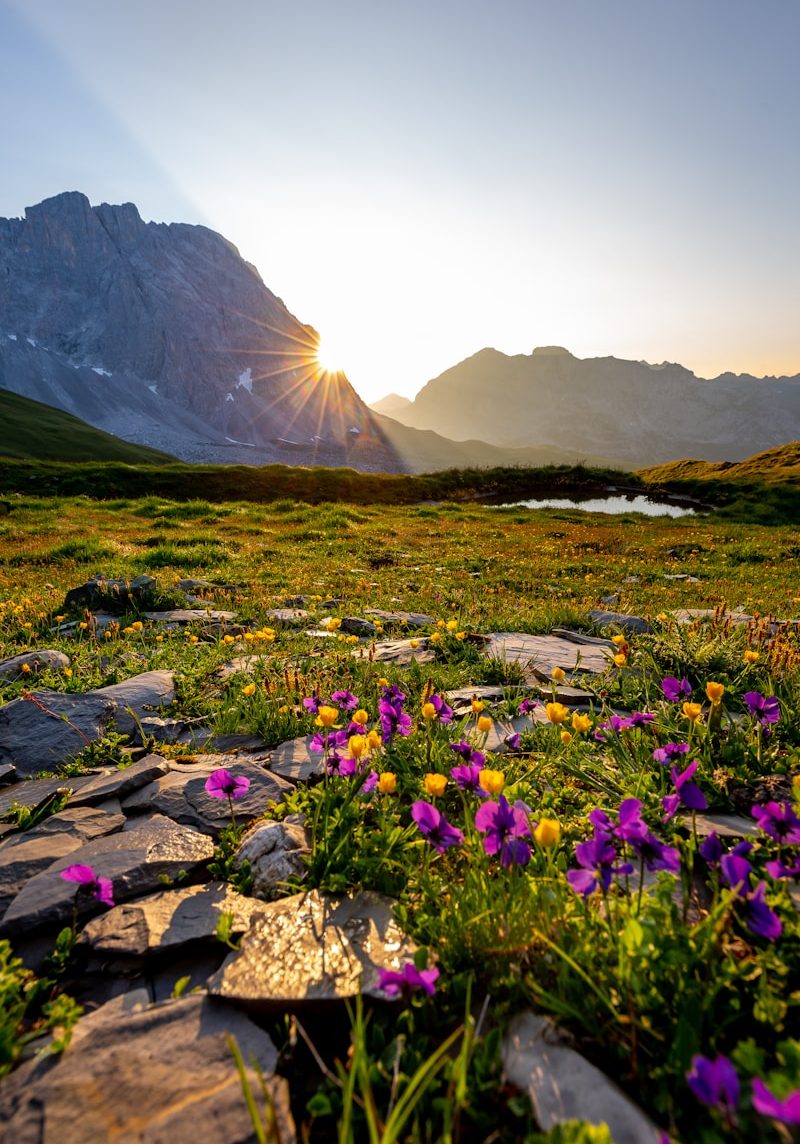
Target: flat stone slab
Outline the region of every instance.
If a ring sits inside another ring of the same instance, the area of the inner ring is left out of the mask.
[[[302,608],[277,608],[266,611],[263,615],[264,620],[277,624],[288,626],[302,626],[309,617],[309,612]]]
[[[343,633],[353,635],[363,638],[372,638],[378,634],[377,626],[372,622],[359,617],[342,617],[339,630]]]
[[[29,673],[38,673],[44,669],[61,670],[70,666],[70,658],[62,652],[54,649],[44,649],[35,651],[26,652],[4,659],[0,660],[0,678],[14,680],[22,677]]]
[[[423,614],[403,611],[388,611],[380,609],[366,608],[363,614],[373,617],[385,625],[397,625],[415,628],[422,628],[434,625],[436,621],[434,617]]]
[[[68,591],[62,607],[65,611],[73,607],[92,607],[103,600],[112,597],[122,602],[139,599],[157,587],[157,581],[154,577],[144,574],[130,580],[107,578],[98,574],[88,581]]]
[[[173,627],[212,621],[221,622],[231,622],[237,617],[235,612],[211,608],[194,608],[186,609],[176,608],[163,611],[149,611],[141,613],[145,618],[154,623]]]
[[[415,944],[403,934],[392,917],[392,899],[364,890],[352,897],[332,898],[315,890],[264,905],[243,938],[240,951],[232,954],[207,984],[210,994],[245,1004],[248,1009],[268,1011],[278,1003],[343,1000],[362,992],[384,997],[377,989],[380,968],[399,970],[414,956]]]
[[[125,816],[118,812],[112,812],[93,806],[69,806],[57,814],[46,818],[34,827],[19,833],[0,845],[0,856],[6,848],[17,845],[17,840],[45,837],[56,835],[68,835],[78,840],[81,844],[122,829],[126,822]]]
[[[601,674],[607,670],[611,661],[608,653],[604,648],[588,645],[578,644],[558,636],[548,635],[532,635],[525,633],[502,632],[490,634],[483,653],[489,658],[497,659],[505,663],[517,663],[534,678],[550,677],[555,668],[560,668],[570,674]]]
[[[30,879],[49,868],[55,861],[65,858],[84,846],[82,840],[69,834],[51,836],[41,835],[30,838],[24,833],[6,838],[0,847],[0,917],[4,913]]]
[[[270,661],[273,657],[268,654],[249,654],[236,657],[227,663],[220,665],[214,673],[217,678],[224,681],[239,673],[250,675],[258,666]]]
[[[532,729],[533,721],[530,716],[517,716],[511,719],[492,720],[492,726],[488,732],[481,734],[477,732],[477,722],[475,716],[468,719],[463,728],[464,737],[473,742],[478,750],[499,754],[504,753],[511,749],[507,740],[516,733],[522,733]]]
[[[238,935],[248,930],[253,913],[263,908],[262,903],[253,898],[244,897],[227,884],[213,883],[165,891],[116,906],[88,922],[81,935],[81,942],[90,945],[95,952],[135,957],[171,951],[213,938],[221,913],[233,914],[233,933]]]
[[[353,650],[352,655],[359,658],[371,658],[376,662],[384,662],[393,663],[399,666],[405,666],[414,661],[421,663],[430,663],[435,661],[437,654],[430,648],[427,639],[422,638],[413,641],[417,646],[412,646],[412,640],[404,640],[382,641],[367,648],[363,646]]]
[[[108,770],[96,775],[89,776],[88,781],[75,792],[70,800],[70,805],[76,806],[100,804],[111,798],[121,799],[129,795],[170,771],[170,765],[167,760],[158,755],[149,755],[121,769]]]
[[[291,783],[306,782],[324,776],[323,755],[319,752],[310,752],[309,747],[312,737],[308,736],[287,741],[279,745],[272,750],[269,762],[269,770]]]
[[[660,1131],[637,1106],[598,1069],[578,1053],[559,1040],[558,1033],[551,1022],[530,1012],[523,1012],[512,1020],[501,1047],[505,1075],[512,1084],[528,1093],[539,1125],[544,1132],[569,1120],[584,1120],[594,1125],[607,1124],[614,1144],[658,1144]]]
[[[600,647],[604,647],[610,650],[615,650],[614,646],[612,641],[604,637],[593,636],[579,631],[567,628],[556,627],[551,630],[551,635],[555,636],[559,636],[573,643],[587,645],[594,645]]]
[[[21,1144],[93,1144],[113,1140],[123,1144],[231,1144],[249,1144],[255,1136],[227,1038],[233,1036],[245,1061],[251,1090],[260,1096],[260,1085],[252,1062],[256,1062],[266,1079],[275,1109],[281,1144],[293,1144],[296,1139],[285,1082],[274,1077],[278,1054],[269,1036],[238,1011],[217,1004],[203,996],[196,995],[140,1009],[126,1008],[122,997],[81,1018],[63,1055],[28,1061],[4,1079],[0,1095],[0,1121],[5,1125],[6,1139]]]
[[[175,697],[173,672],[152,671],[140,674],[120,683],[81,694],[68,694],[47,690],[32,692],[30,698],[15,699],[0,709],[0,763],[14,764],[20,777],[32,777],[44,770],[52,770],[81,753],[89,743],[101,738],[111,725],[122,734],[136,730],[136,721],[150,710],[171,703]]]
[[[256,897],[271,900],[283,893],[290,878],[305,878],[307,871],[305,856],[311,853],[304,827],[300,822],[287,819],[280,822],[258,822],[240,843],[233,860],[238,869],[247,862],[252,879],[252,892]]]
[[[215,835],[232,822],[228,798],[215,798],[205,792],[206,781],[217,769],[225,768],[235,775],[248,778],[251,783],[245,796],[234,801],[234,813],[239,824],[258,818],[265,813],[270,802],[279,802],[293,786],[281,778],[266,771],[248,756],[232,754],[197,755],[189,766],[175,764],[169,772],[124,800],[122,806],[126,814],[147,811],[162,814],[176,822],[193,827],[207,834]]]
[[[698,620],[712,620],[719,615],[717,609],[693,608],[681,608],[670,613],[679,624],[690,624]],[[754,617],[746,612],[734,611],[730,612],[726,611],[720,615],[721,621],[728,621],[738,624],[749,624]]]
[[[652,631],[650,623],[642,617],[634,615],[612,611],[593,610],[588,614],[591,621],[599,626],[612,625],[618,626],[622,631],[635,634],[643,634]]]
[[[60,792],[70,791],[74,794],[92,781],[93,775],[64,778],[34,779],[15,783],[0,790],[0,818],[6,816],[14,804],[38,809],[47,801]]]
[[[698,836],[704,837],[715,832],[719,837],[744,839],[758,836],[759,832],[755,820],[736,815],[707,813],[697,813],[695,817],[695,825]],[[692,820],[690,816],[685,816],[682,821],[687,829],[692,830]]]
[[[91,865],[98,875],[112,879],[114,901],[119,902],[162,888],[164,879],[184,878],[202,870],[213,855],[213,842],[207,835],[188,829],[160,816],[154,816],[137,823],[129,823],[123,831],[95,839],[54,862],[45,870],[29,879],[9,907],[0,926],[0,934],[11,937],[61,925],[71,920],[77,886],[60,878],[61,871],[73,863]],[[90,895],[82,894],[78,903],[81,916],[90,916],[102,910]]]

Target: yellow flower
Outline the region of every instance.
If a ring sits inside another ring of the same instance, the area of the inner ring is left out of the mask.
[[[437,628],[438,628],[442,629],[446,627],[446,623],[443,619],[439,619],[438,621],[437,619]]]
[[[377,687],[387,687],[389,684],[389,680],[384,677],[380,677],[377,681]]]
[[[484,702],[476,697],[478,696],[473,696],[471,700],[471,707],[474,714],[480,714],[480,712],[484,710],[485,706]]]
[[[336,726],[336,720],[339,714],[338,709],[330,706],[322,705],[318,708],[317,716],[315,720],[315,725],[329,728]]]
[[[341,619],[337,618],[330,618],[325,622],[324,626],[327,631],[332,632],[338,629],[341,625]]]
[[[426,793],[434,797],[440,796],[443,794],[448,781],[446,776],[440,774],[426,773],[424,780],[424,788]]]
[[[87,622],[83,621],[81,621],[78,625],[79,630],[86,630],[88,626]]]
[[[285,704],[278,708],[278,713],[285,716],[289,714],[290,710],[288,705]]]
[[[618,667],[622,667],[626,665],[628,657],[626,653],[621,652],[614,655],[613,660],[614,664]]]
[[[492,795],[500,794],[503,789],[505,781],[505,776],[503,772],[484,767],[479,774],[479,782],[482,788]]]
[[[458,628],[458,622],[455,620],[449,620],[446,624],[447,630],[455,632]]]
[[[352,716],[352,721],[362,726],[366,725],[369,720],[369,715],[364,709],[357,709]]]
[[[743,656],[743,662],[747,664],[754,664],[759,661],[760,656],[759,652],[752,649],[745,649]]]
[[[415,638],[409,640],[409,646],[413,649],[418,648],[419,644],[419,640]]]
[[[429,642],[436,643],[441,642],[441,633],[437,631],[430,634],[428,638]]]
[[[663,623],[668,620],[668,615],[662,612],[657,614],[656,618],[659,622]]]
[[[611,637],[611,642],[620,647],[627,646],[627,642],[626,637],[622,634],[618,634]]]
[[[249,642],[251,642],[256,638],[253,632],[248,631],[244,633],[244,639]]]
[[[569,709],[563,704],[556,702],[548,702],[545,706],[545,710],[548,720],[552,723],[557,725],[566,721],[569,717]]]
[[[559,667],[555,667],[550,675],[554,683],[563,683],[566,678],[566,673],[563,669]]]
[[[477,721],[477,729],[479,733],[485,734],[492,730],[492,721],[490,717],[486,716],[480,716]]]
[[[132,630],[136,632],[141,632],[144,626],[142,621],[137,621],[132,622],[131,626]]]
[[[578,733],[584,733],[590,730],[592,724],[591,717],[588,715],[574,712],[572,716],[571,723],[574,731]]]
[[[437,718],[437,714],[435,706],[429,702],[423,705],[421,710],[422,716],[426,721],[431,721]]]
[[[382,793],[391,794],[395,793],[397,785],[396,775],[391,772],[383,772],[379,775],[378,784],[378,790]]]
[[[555,820],[547,818],[542,818],[534,831],[534,837],[536,842],[543,847],[551,847],[557,845],[560,840],[561,832],[561,828],[559,822]]]
[[[358,643],[358,637],[355,635],[350,635],[346,637],[346,643],[351,644]]]
[[[377,750],[381,745],[381,736],[376,730],[372,729],[367,733],[367,745],[371,751]]]
[[[700,719],[702,712],[702,707],[700,703],[684,702],[681,709],[683,716],[693,722],[694,722]]]
[[[360,759],[367,749],[367,741],[365,737],[361,735],[352,735],[348,741],[348,751],[353,758]]]
[[[572,733],[566,730],[561,730],[560,737],[561,741],[564,745],[568,745],[572,741],[573,737]]]
[[[192,634],[189,636],[189,640],[190,644],[196,644],[199,642],[199,638],[196,634]]]
[[[256,690],[256,684],[252,682],[242,687],[241,692],[243,696],[250,697],[255,694]]]
[[[122,629],[123,634],[127,635],[131,634],[134,630],[132,626],[127,626]]]
[[[725,690],[725,686],[721,683],[713,681],[709,681],[705,687],[706,694],[712,705],[717,706],[721,700]]]
[[[63,673],[67,678],[71,678],[73,674],[73,672],[71,668],[67,667],[63,669]]]
[[[226,633],[223,637],[222,643],[228,645],[234,642],[234,637]]]
[[[23,663],[21,666],[22,673],[26,674],[31,673],[31,667],[29,663]]]
[[[455,633],[455,639],[462,641],[466,639],[466,633],[463,631],[459,631]]]

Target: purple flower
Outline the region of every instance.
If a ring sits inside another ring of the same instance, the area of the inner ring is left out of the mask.
[[[529,811],[525,803],[518,801],[511,805],[502,793],[498,802],[485,802],[478,810],[475,816],[475,826],[478,831],[485,834],[484,843],[484,850],[489,855],[500,853],[502,865],[508,867],[514,865],[527,865],[531,856],[530,846],[522,840],[531,838],[531,830],[528,817]]]
[[[348,690],[337,690],[331,694],[330,700],[332,705],[339,707],[344,710],[352,710],[358,707],[358,699],[353,693]]]
[[[606,732],[612,730],[615,734],[619,734],[623,731],[630,729],[631,725],[629,719],[620,716],[612,715],[608,720],[598,725],[594,732],[594,738],[598,741],[605,742],[607,737]]]
[[[752,865],[744,856],[733,853],[723,855],[721,859],[721,872],[723,880],[736,892],[737,896],[742,896],[746,893],[749,886],[749,879],[752,872]]]
[[[663,817],[664,822],[669,821],[675,814],[680,804],[693,811],[707,809],[708,803],[700,787],[691,780],[698,766],[696,759],[680,774],[677,767],[673,765],[670,772],[677,794],[663,797],[662,804],[666,813]]]
[[[692,688],[686,676],[680,680],[672,676],[667,676],[661,682],[662,691],[666,699],[670,702],[676,702],[680,701],[682,697],[689,697],[692,693]]]
[[[687,1084],[696,1098],[705,1105],[724,1109],[729,1115],[734,1112],[739,1102],[740,1088],[738,1076],[732,1062],[724,1056],[720,1055],[713,1060],[701,1055],[695,1055],[691,1060],[692,1069],[686,1075]]]
[[[450,776],[456,784],[462,791],[476,795],[482,799],[488,798],[489,794],[480,785],[480,774],[483,769],[483,765],[473,764],[462,764],[450,769]]]
[[[346,746],[351,733],[344,729],[334,731],[318,732],[310,739],[308,747],[309,751],[316,753],[322,753],[326,750],[334,751],[340,747]],[[363,728],[359,728],[359,733],[363,732]]]
[[[412,719],[403,709],[403,702],[406,696],[395,684],[384,689],[378,704],[378,708],[382,733],[382,742],[385,744],[389,743],[394,735],[408,736],[412,730]]]
[[[754,805],[751,810],[752,815],[757,819],[758,828],[780,843],[794,845],[800,844],[800,820],[789,802],[778,803],[771,801],[762,806]]]
[[[317,715],[321,700],[318,696],[311,696],[303,699],[302,703],[303,707],[311,713]]]
[[[364,795],[370,794],[377,787],[378,781],[378,773],[371,769],[362,785],[361,790],[361,794]]]
[[[761,881],[753,891],[744,899],[742,906],[746,922],[751,932],[769,941],[775,941],[782,934],[782,924],[777,914],[765,902],[766,882]]]
[[[241,775],[235,775],[224,768],[218,768],[210,775],[205,784],[205,790],[208,795],[215,798],[222,798],[237,799],[243,797],[249,789],[251,779]]]
[[[668,766],[679,761],[683,756],[689,752],[689,745],[686,743],[667,743],[664,746],[653,751],[652,756],[655,761],[664,766]]]
[[[430,996],[435,994],[435,983],[439,976],[439,970],[434,967],[424,970],[417,969],[413,962],[407,962],[401,972],[384,969],[380,969],[378,987],[390,997],[395,997],[402,993],[409,993],[414,990],[422,990]]]
[[[767,1087],[761,1079],[755,1078],[752,1082],[752,1103],[755,1110],[762,1115],[787,1124],[800,1125],[800,1089],[793,1090],[782,1100],[778,1099]]]
[[[432,694],[427,701],[434,707],[439,722],[443,724],[451,722],[453,717],[453,709],[445,702],[443,698],[436,694]]]
[[[614,874],[631,874],[634,868],[628,863],[614,866],[614,863],[618,857],[616,849],[608,836],[601,832],[597,832],[594,837],[576,845],[575,852],[576,860],[583,869],[568,871],[567,878],[570,886],[577,893],[586,897],[599,887],[606,893],[611,883]]]
[[[448,744],[450,749],[466,761],[470,761],[473,750],[472,746],[465,738],[457,742],[452,742]]]
[[[715,832],[710,832],[706,838],[698,845],[698,852],[708,865],[713,866],[718,865],[724,853],[723,846]]]
[[[743,699],[752,718],[756,720],[763,726],[776,723],[780,720],[780,703],[776,696],[767,697],[756,691],[751,691],[744,694]]]
[[[640,800],[633,798],[628,798],[621,803],[618,813],[618,825],[614,830],[614,834],[624,841],[631,841],[635,838],[642,838],[647,832],[647,827],[641,818],[641,810],[642,804]],[[594,824],[599,823],[599,814]]]
[[[627,721],[630,728],[637,728],[641,729],[651,724],[655,721],[655,715],[647,712],[633,712]]]
[[[99,902],[109,907],[114,907],[112,880],[104,877],[98,877],[91,866],[83,864],[73,864],[64,869],[60,875],[61,879],[70,882],[78,883],[79,890],[84,889],[92,895]]]
[[[432,805],[420,800],[412,804],[411,811],[411,817],[417,824],[421,832],[432,846],[440,853],[444,853],[450,846],[463,844],[464,834],[458,829],[453,827],[439,811]]]
[[[504,742],[509,749],[515,752],[519,747],[521,739],[521,735],[519,732],[515,732],[510,735],[505,737]]]
[[[630,843],[633,850],[644,863],[647,869],[651,871],[657,871],[664,870],[676,875],[680,872],[680,855],[678,849],[663,843],[650,831],[646,831],[643,835],[631,837]]]
[[[534,699],[526,698],[519,704],[518,709],[519,715],[526,715],[538,706],[539,702]]]
[[[790,878],[794,880],[800,880],[800,859],[796,859],[794,866],[788,866],[779,860],[775,860],[767,862],[765,867],[767,872],[772,878],[777,879]]]

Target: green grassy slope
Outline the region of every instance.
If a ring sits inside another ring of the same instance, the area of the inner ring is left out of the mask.
[[[175,460],[170,455],[147,447],[130,443],[95,428],[66,412],[5,390],[0,390],[0,456],[23,460],[82,461],[116,461],[134,464],[165,464]]]
[[[800,440],[769,449],[739,462],[711,462],[696,460],[683,460],[666,463],[637,471],[638,475],[649,484],[677,480],[724,480],[728,481],[757,480],[765,483],[800,484]]]

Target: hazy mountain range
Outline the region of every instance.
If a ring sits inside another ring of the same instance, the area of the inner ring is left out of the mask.
[[[372,408],[416,429],[432,429],[456,441],[475,436],[500,448],[548,446],[557,450],[576,449],[588,456],[603,456],[635,467],[687,456],[708,460],[739,460],[757,452],[800,437],[800,375],[778,378],[728,374],[704,380],[677,363],[654,365],[611,357],[579,359],[561,347],[543,347],[528,355],[509,356],[492,349],[484,349],[430,381],[411,402],[393,393]]]
[[[584,461],[634,466],[684,457],[735,460],[800,436],[800,377],[759,379],[727,374],[706,382],[677,364],[656,366],[608,358],[580,360],[556,346],[513,357],[486,348],[428,383],[412,402],[393,394],[369,409],[342,374],[325,374],[316,363],[317,333],[297,319],[226,239],[201,225],[144,223],[134,204],[91,206],[85,195],[68,191],[27,209],[23,219],[0,219],[0,387],[67,412],[108,433],[194,462],[326,464],[387,471]]]

